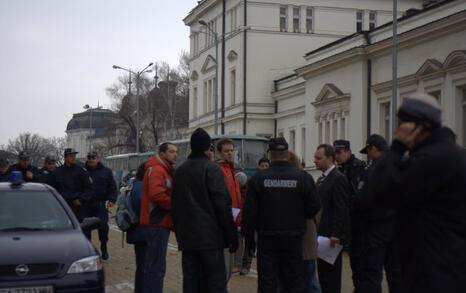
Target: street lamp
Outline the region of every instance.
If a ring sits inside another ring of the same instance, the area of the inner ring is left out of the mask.
[[[216,74],[215,95],[215,105],[214,132],[216,136],[218,133],[218,78],[218,65],[219,67],[218,53],[219,35],[203,20],[202,19],[198,21],[199,24],[206,27],[209,32],[199,31],[195,31],[198,33],[203,33],[214,37],[215,42],[216,60]],[[250,26],[243,26],[245,27],[240,27],[233,31],[228,32],[221,36],[223,38],[233,33],[235,33],[241,30],[245,30],[250,28]]]
[[[83,109],[89,110],[90,114],[89,127],[89,135],[88,140],[89,138],[89,152],[91,152],[92,148],[91,140],[92,134],[92,107],[87,104],[83,106]]]
[[[136,117],[137,122],[136,123],[136,153],[139,153],[139,103],[139,99],[140,91],[139,93],[140,83],[140,77],[143,73],[150,72],[152,71],[147,69],[154,64],[151,62],[142,70],[137,72],[133,72],[132,70],[115,65],[111,66],[115,69],[120,69],[128,72],[131,74],[136,75],[136,84],[137,88],[136,101],[137,102]]]

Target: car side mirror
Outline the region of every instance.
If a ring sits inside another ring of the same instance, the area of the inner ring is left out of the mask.
[[[84,232],[93,231],[91,230],[97,229],[102,225],[102,221],[97,217],[88,217],[84,218],[82,223],[80,224],[81,228]]]

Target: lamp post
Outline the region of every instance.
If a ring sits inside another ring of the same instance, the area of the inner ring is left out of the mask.
[[[87,104],[83,106],[84,109],[89,110],[90,114],[89,127],[89,137],[88,135],[89,143],[89,152],[93,151],[92,150],[92,139],[91,141],[92,133],[92,107]]]
[[[115,65],[111,66],[115,69],[120,69],[128,72],[131,74],[136,75],[136,88],[137,86],[136,102],[137,106],[136,113],[136,153],[139,153],[139,105],[140,85],[140,77],[143,73],[147,72],[151,72],[151,70],[147,70],[149,67],[153,65],[152,61],[142,70],[137,72],[133,72],[132,70]]]

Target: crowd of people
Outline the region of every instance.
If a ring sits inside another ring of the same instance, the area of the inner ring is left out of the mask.
[[[141,221],[127,233],[127,242],[134,244],[136,263],[135,292],[163,292],[163,282],[166,270],[166,256],[170,231],[174,231],[182,255],[183,293],[226,293],[228,280],[233,273],[248,274],[253,256],[257,255],[258,292],[340,293],[344,252],[338,253],[334,262],[319,257],[319,239],[327,239],[329,248],[341,247],[348,252],[355,293],[381,293],[383,276],[385,272],[390,293],[435,292],[463,292],[466,276],[466,151],[456,144],[455,133],[441,125],[441,107],[436,99],[426,94],[414,94],[404,99],[397,114],[398,123],[391,146],[380,134],[370,135],[360,153],[367,156],[367,163],[355,157],[349,141],[340,139],[331,144],[320,144],[314,152],[314,164],[321,175],[316,181],[304,170],[298,157],[288,149],[288,142],[282,137],[269,139],[268,157],[259,160],[257,172],[250,178],[234,169],[234,142],[224,137],[216,144],[217,161],[214,156],[214,145],[208,133],[200,127],[190,137],[191,153],[186,161],[175,169],[178,153],[177,146],[168,142],[161,145],[156,156],[138,167],[131,191],[131,205]],[[20,153],[17,164],[8,169],[21,171],[26,181],[45,182],[57,188],[80,219],[92,214],[108,222],[107,208],[115,202],[116,192],[111,172],[100,163],[96,153],[89,153],[85,168],[75,165],[75,151],[65,150],[65,164],[54,171],[51,157],[40,171],[27,164],[27,154]],[[102,255],[105,259],[108,226],[99,231]],[[4,171],[4,162],[0,162],[0,177]]]

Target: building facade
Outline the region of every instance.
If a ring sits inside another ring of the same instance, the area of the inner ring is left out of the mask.
[[[305,53],[357,32],[369,30],[388,22],[392,19],[392,1],[378,0],[284,0],[280,2],[269,0],[248,1],[244,0],[202,0],[184,19],[185,24],[190,27],[190,71],[189,124],[188,133],[201,126],[213,134],[216,123],[220,134],[242,134],[266,136],[273,136],[275,131],[276,104],[273,95],[275,80],[292,73],[307,60],[302,58]],[[398,0],[399,17],[408,9],[422,7],[423,0]],[[296,128],[295,137],[304,136],[306,132]],[[288,108],[289,114],[283,114],[288,117],[293,110]],[[217,96],[217,109],[215,100]]]

